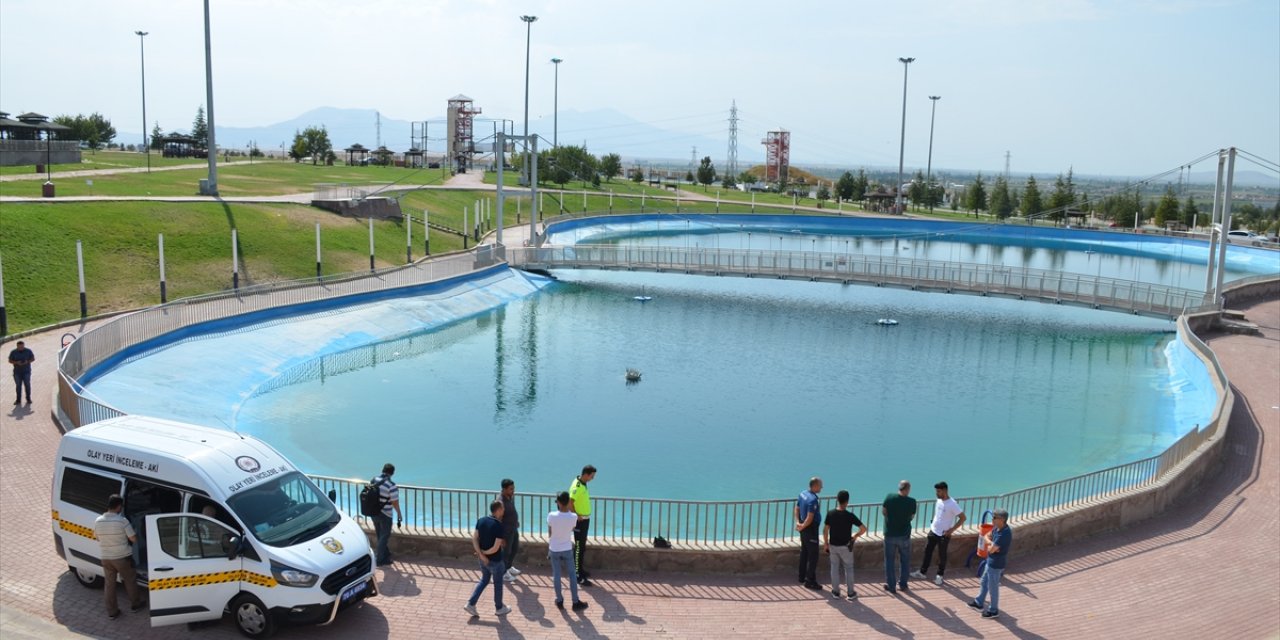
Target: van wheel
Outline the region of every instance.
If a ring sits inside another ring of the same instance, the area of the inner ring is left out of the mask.
[[[275,623],[269,611],[260,600],[249,594],[243,594],[233,602],[231,609],[237,627],[243,635],[252,638],[266,638],[274,634],[276,627]]]
[[[70,572],[82,586],[92,589],[101,589],[104,585],[104,578],[89,571],[71,566],[69,566]]]

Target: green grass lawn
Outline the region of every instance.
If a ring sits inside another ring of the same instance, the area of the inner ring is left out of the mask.
[[[58,172],[93,170],[138,168],[147,166],[147,155],[139,152],[97,150],[97,152],[82,150],[82,163],[56,164],[52,166],[53,176],[56,180]],[[196,158],[163,158],[159,151],[152,150],[150,162],[153,168],[190,164],[199,164],[207,161]],[[0,175],[8,175],[35,174],[34,165],[0,167]],[[248,162],[247,157],[233,158],[233,162]],[[259,163],[261,158],[254,161]]]
[[[231,286],[230,228],[238,229],[242,285],[315,276],[315,224],[322,224],[323,273],[327,275],[362,271],[368,268],[368,223],[300,205],[120,202],[62,204],[0,204],[0,246],[10,332],[16,332],[79,317],[75,240],[83,241],[86,277],[86,295],[90,314],[159,304],[157,234],[165,235],[167,289],[170,299],[225,290]],[[404,263],[405,233],[401,221],[375,221],[376,265],[383,267]],[[440,234],[432,239],[433,253],[461,248],[461,239]],[[422,257],[421,229],[414,229],[414,258]]]
[[[259,196],[311,192],[316,184],[327,183],[359,185],[396,183],[403,184],[438,184],[443,180],[440,170],[396,168],[392,167],[318,166],[289,162],[238,162],[218,167],[219,193],[224,196]],[[53,176],[58,196],[197,196],[199,180],[208,176],[206,168],[144,173],[131,173],[72,178]],[[40,197],[42,181],[0,182],[0,196]]]

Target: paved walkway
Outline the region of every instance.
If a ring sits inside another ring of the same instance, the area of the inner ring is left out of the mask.
[[[1280,558],[1275,545],[1280,527],[1280,460],[1276,444],[1280,431],[1280,300],[1247,308],[1248,319],[1262,326],[1265,336],[1215,336],[1211,342],[1239,394],[1225,445],[1226,465],[1197,492],[1162,517],[1127,530],[1102,534],[1083,543],[1013,558],[1002,590],[1001,619],[984,621],[964,603],[977,590],[977,580],[958,571],[944,588],[918,582],[908,595],[894,597],[881,592],[876,572],[859,572],[856,605],[803,590],[786,576],[718,576],[630,573],[603,573],[584,597],[592,607],[579,616],[554,609],[548,575],[524,575],[507,598],[516,611],[502,620],[486,614],[472,621],[460,609],[477,575],[470,563],[429,559],[399,562],[380,573],[382,595],[343,615],[330,628],[285,628],[279,637],[582,638],[868,637],[923,638],[1124,638],[1187,637],[1275,638],[1280,632]],[[116,621],[106,620],[100,592],[84,589],[68,574],[52,549],[49,519],[49,485],[58,433],[49,416],[54,381],[53,362],[63,329],[27,338],[37,355],[35,405],[0,414],[0,632],[6,639],[86,635],[111,638],[239,638],[230,621],[191,633],[184,627],[149,630],[146,616],[126,613]],[[10,396],[7,375],[0,383],[0,401]]]

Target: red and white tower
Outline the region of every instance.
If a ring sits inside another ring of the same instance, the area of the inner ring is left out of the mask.
[[[767,132],[766,138],[762,142],[766,147],[766,161],[765,182],[786,182],[789,171],[790,141],[790,132],[785,130]]]
[[[473,100],[465,95],[460,94],[448,100],[448,140],[446,152],[449,159],[457,169],[462,170],[469,168],[471,161],[471,157],[475,152],[473,137],[473,120],[475,115],[480,114],[481,110],[473,105]]]

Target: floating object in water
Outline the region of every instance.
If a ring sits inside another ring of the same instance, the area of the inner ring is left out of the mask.
[[[1084,253],[1088,255],[1096,254],[1097,252],[1096,251],[1091,249],[1087,249]]]
[[[876,324],[883,326],[895,326],[900,323],[895,319],[889,318],[881,318],[876,321]]]
[[[633,300],[641,302],[646,302],[651,300],[652,298],[651,296],[643,295],[638,295],[633,297]]]
[[[627,368],[625,375],[625,380],[630,383],[639,382],[642,374],[639,370],[632,368]]]

